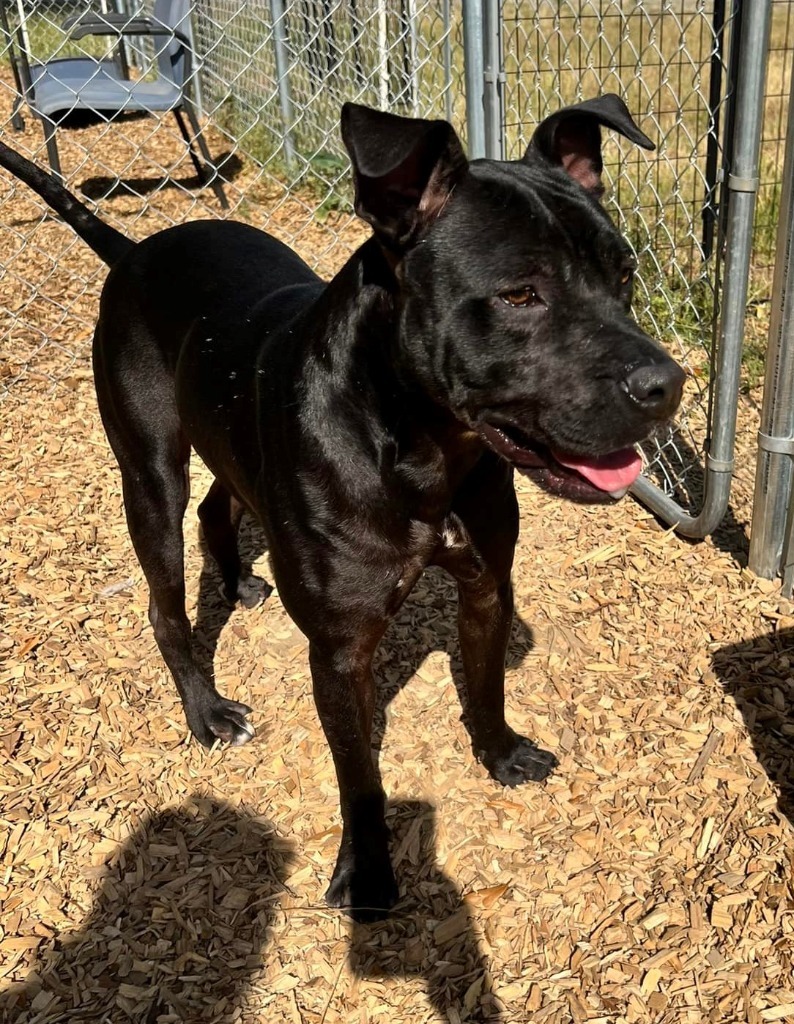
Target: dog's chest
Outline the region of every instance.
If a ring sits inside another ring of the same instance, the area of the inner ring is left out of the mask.
[[[410,541],[401,563],[389,572],[392,577],[391,590],[387,603],[389,614],[393,614],[402,603],[423,571],[430,565],[443,566],[455,576],[477,574],[481,571],[482,564],[461,521],[455,514],[451,513],[437,526],[414,520],[410,527]]]

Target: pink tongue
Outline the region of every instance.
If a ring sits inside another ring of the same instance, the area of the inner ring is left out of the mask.
[[[609,492],[618,491],[628,487],[636,480],[642,470],[642,460],[635,448],[627,448],[601,457],[576,460],[553,452],[554,457],[561,465],[576,471],[593,485],[601,490]]]

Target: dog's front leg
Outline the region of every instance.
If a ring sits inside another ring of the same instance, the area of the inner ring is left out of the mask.
[[[465,683],[466,723],[471,735],[473,750],[495,780],[509,786],[545,779],[557,765],[556,757],[513,731],[505,721],[505,659],[513,618],[512,565],[519,524],[518,508],[510,467],[488,454],[480,462],[456,497],[453,515],[447,523],[446,542],[436,554],[435,561],[449,571],[457,581],[459,601],[458,624]]]
[[[356,642],[311,643],[310,656],[314,695],[323,728],[332,752],[340,793],[343,831],[339,856],[326,897],[330,906],[349,908],[354,920],[373,920],[384,917],[397,900],[397,889],[388,851],[388,833],[384,816],[385,795],[374,763],[371,743],[374,702],[374,684],[371,665],[373,653],[383,631],[381,625]]]
[[[527,781],[539,781],[547,777],[558,763],[556,757],[513,731],[505,721],[504,700],[505,659],[513,615],[512,586],[509,577],[498,582],[487,572],[473,579],[458,578],[460,643],[465,679],[467,721],[475,754],[483,763],[493,778],[505,785],[515,786]]]

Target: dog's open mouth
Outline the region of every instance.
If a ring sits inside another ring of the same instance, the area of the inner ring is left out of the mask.
[[[521,472],[531,475],[544,489],[567,499],[586,503],[613,502],[623,497],[640,474],[642,466],[641,457],[634,447],[623,448],[600,456],[576,456],[529,441],[514,427],[480,422],[476,429],[490,447],[509,461]]]

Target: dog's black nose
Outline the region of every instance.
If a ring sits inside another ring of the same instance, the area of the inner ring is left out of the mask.
[[[623,383],[623,387],[630,398],[639,405],[646,414],[655,419],[664,420],[672,416],[680,402],[685,378],[685,374],[679,365],[670,359],[662,363],[656,363],[636,367],[628,373]]]

